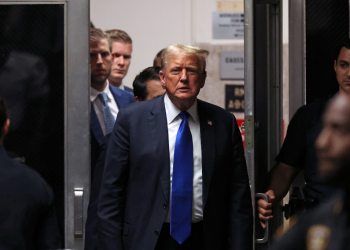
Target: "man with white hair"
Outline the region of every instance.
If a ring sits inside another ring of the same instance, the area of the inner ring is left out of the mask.
[[[205,67],[208,51],[193,46],[177,44],[166,47],[161,62],[160,79],[167,92],[163,96],[147,101],[133,104],[120,111],[109,142],[98,207],[98,234],[101,249],[141,249],[145,250],[178,249],[242,249],[252,249],[253,216],[249,183],[241,136],[234,115],[216,106],[197,99],[197,95],[205,83],[206,75]]]

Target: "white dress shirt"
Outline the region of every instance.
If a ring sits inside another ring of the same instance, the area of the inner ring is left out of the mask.
[[[104,120],[102,108],[102,103],[99,97],[98,96],[101,92],[91,87],[90,88],[90,99],[92,103],[100,124],[104,135],[106,135]],[[112,114],[116,120],[119,109],[117,104],[112,93],[111,93],[108,80],[107,79],[107,83],[106,87],[103,92],[107,93],[107,102]]]
[[[201,145],[200,126],[197,107],[197,99],[194,104],[187,111],[190,115],[188,122],[190,130],[192,135],[193,147],[193,190],[192,213],[192,222],[198,222],[203,219],[202,180],[202,152]],[[170,156],[170,205],[171,203],[172,177],[173,170],[173,166],[175,143],[178,130],[181,122],[181,118],[177,115],[182,111],[176,107],[165,93],[164,101],[168,127],[169,150]],[[169,206],[168,213],[165,222],[170,222],[170,214],[171,206]]]

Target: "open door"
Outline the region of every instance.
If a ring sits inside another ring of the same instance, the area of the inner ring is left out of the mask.
[[[261,0],[257,1],[247,0],[245,4],[245,99],[246,106],[245,119],[246,156],[251,180],[252,194],[264,192],[264,181],[268,172],[274,164],[274,159],[277,155],[282,144],[285,131],[284,125],[288,123],[298,108],[315,100],[333,94],[338,88],[333,67],[335,57],[338,49],[344,39],[349,38],[349,1],[337,1],[327,0],[322,2],[315,0],[288,0],[289,16],[289,41],[288,45],[289,53],[289,70],[287,78],[289,79],[288,93],[283,96],[283,79],[282,74],[283,69],[282,42],[282,19],[283,1],[277,0]],[[270,247],[272,235],[280,225],[284,222],[280,204],[274,208],[274,217],[269,226],[269,230],[264,232],[259,225],[259,220],[256,213],[255,238],[260,239],[255,246],[256,250]],[[292,186],[302,187],[305,182],[302,175],[297,177]],[[289,106],[286,110],[282,107],[283,97]],[[283,120],[283,113],[288,113],[288,119]],[[255,194],[253,201],[255,208]],[[268,234],[269,240],[265,239]]]
[[[264,180],[266,177],[267,173],[274,164],[274,159],[278,152],[282,144],[283,139],[282,82],[282,1],[275,1],[245,1],[245,95],[245,101],[246,105],[245,114],[245,151],[251,183],[253,206],[255,209],[256,193],[263,192]],[[267,247],[271,234],[282,222],[282,215],[279,207],[274,209],[274,220],[269,223],[269,230],[263,230],[260,225],[259,218],[255,210],[255,249],[261,249]]]
[[[19,1],[14,0],[8,1],[0,0],[0,55],[0,94],[5,101],[10,111],[11,127],[10,132],[4,142],[4,146],[11,155],[39,172],[53,189],[55,200],[55,205],[59,227],[62,237],[62,242],[65,248],[76,249],[83,249],[84,224],[88,202],[90,181],[89,134],[89,24],[89,0],[71,0],[53,1],[49,0]]]

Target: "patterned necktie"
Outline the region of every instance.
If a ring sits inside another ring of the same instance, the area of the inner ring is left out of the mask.
[[[104,92],[103,92],[98,95],[101,101],[102,105],[103,116],[104,120],[105,130],[106,134],[108,134],[112,132],[115,121],[115,119],[113,115],[112,114],[107,102],[107,94]]]
[[[192,209],[193,181],[193,148],[192,137],[188,122],[189,113],[185,112],[181,112],[179,115],[182,120],[177,134],[175,143],[174,156],[172,180],[171,207],[170,224],[170,234],[177,242],[181,244],[190,236],[191,232]]]

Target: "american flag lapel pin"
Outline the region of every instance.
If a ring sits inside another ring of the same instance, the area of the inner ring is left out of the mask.
[[[207,121],[209,125],[212,125],[212,121],[209,120]]]

